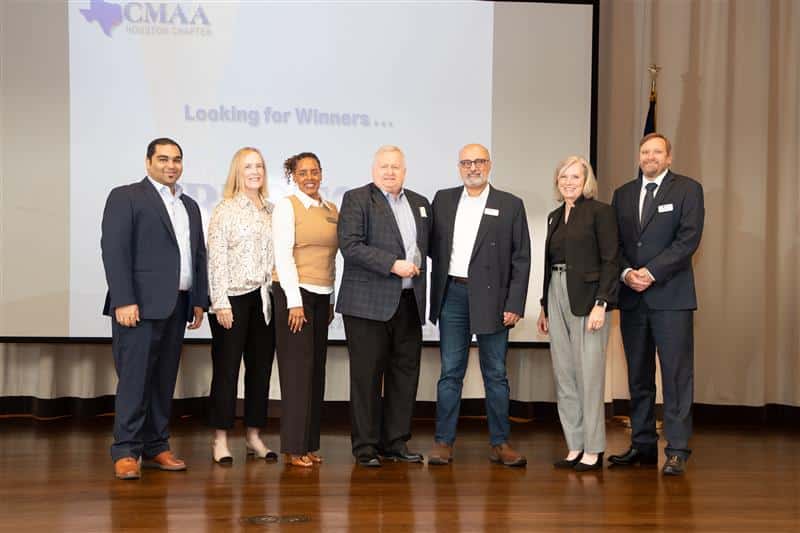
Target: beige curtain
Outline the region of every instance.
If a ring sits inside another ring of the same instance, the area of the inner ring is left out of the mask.
[[[800,3],[793,0],[605,0],[601,4],[598,172],[604,199],[609,200],[613,189],[635,176],[638,140],[642,132],[649,91],[648,64],[655,63],[662,68],[658,78],[658,129],[673,141],[673,170],[699,179],[705,189],[706,223],[702,244],[694,262],[700,308],[695,317],[695,402],[760,406],[772,403],[800,406],[800,270],[798,264],[798,217],[800,153],[800,86]],[[618,337],[609,350],[609,380],[614,398],[627,396],[624,357]]]

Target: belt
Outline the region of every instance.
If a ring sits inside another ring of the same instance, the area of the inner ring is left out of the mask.
[[[455,276],[449,276],[449,279],[456,283],[464,285],[468,285],[468,278]]]
[[[552,265],[551,270],[557,272],[566,272],[567,270],[567,265],[565,264],[554,264],[556,265]]]

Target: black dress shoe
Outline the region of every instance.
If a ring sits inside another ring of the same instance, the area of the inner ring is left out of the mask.
[[[382,465],[379,458],[375,455],[359,455],[357,458],[358,465],[366,467],[381,467]]]
[[[579,461],[574,467],[575,472],[583,472],[595,470],[602,470],[603,456],[603,452],[600,452],[596,460],[593,464],[586,464]]]
[[[410,452],[404,443],[402,446],[392,450],[387,450],[382,453],[384,459],[396,462],[421,463],[425,459],[421,453]]]
[[[553,467],[560,469],[574,469],[575,465],[579,463],[583,455],[583,452],[580,452],[574,459],[570,460],[566,459],[562,459],[553,463]]]
[[[645,453],[633,447],[632,447],[622,455],[611,455],[608,459],[613,465],[622,466],[637,465],[635,464],[646,465],[656,465],[658,462],[658,458],[657,453]]]
[[[670,455],[667,459],[662,471],[663,475],[668,476],[677,476],[681,475],[685,472],[686,460],[679,456],[675,455]]]

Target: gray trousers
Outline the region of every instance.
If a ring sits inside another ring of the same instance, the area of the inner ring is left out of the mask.
[[[555,381],[559,416],[569,450],[583,450],[588,453],[598,453],[605,450],[605,408],[604,401],[606,349],[609,331],[609,318],[608,313],[603,327],[596,331],[586,331],[587,316],[575,316],[571,311],[567,292],[566,273],[553,271],[548,290],[548,313],[551,355]]]

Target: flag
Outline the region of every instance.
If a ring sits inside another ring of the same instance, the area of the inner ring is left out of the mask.
[[[654,85],[651,89],[648,112],[646,118],[643,133],[643,137],[656,131],[656,114],[657,94]],[[638,173],[638,178],[642,179],[642,172],[640,167]]]
[[[643,136],[645,136],[656,131],[656,108],[657,94],[653,90],[650,95],[649,107],[644,127]]]

